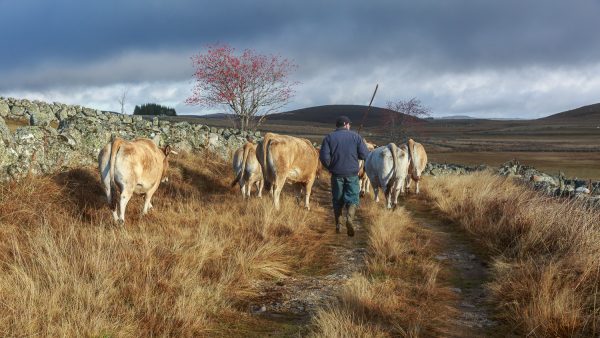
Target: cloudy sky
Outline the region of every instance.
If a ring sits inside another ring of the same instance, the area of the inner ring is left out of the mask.
[[[84,105],[105,110],[120,111],[118,97],[127,90],[126,108],[130,113],[135,105],[151,102],[175,107],[179,114],[200,114],[214,111],[184,104],[193,86],[191,56],[203,51],[209,44],[226,43],[239,50],[250,48],[265,54],[277,54],[291,59],[299,66],[293,77],[298,83],[295,96],[285,109],[328,104],[367,104],[376,82],[381,86],[373,105],[384,106],[389,101],[416,97],[432,109],[434,116],[458,115],[535,118],[600,101],[600,39],[599,32],[600,1],[502,0],[339,1],[317,0],[290,1],[276,0],[235,1],[153,0],[0,0],[0,96],[37,99]]]

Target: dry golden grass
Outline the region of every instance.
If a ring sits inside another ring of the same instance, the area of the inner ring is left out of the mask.
[[[392,212],[384,210],[367,199],[361,208],[362,216],[368,230],[368,255],[365,271],[354,275],[338,294],[337,301],[319,311],[314,321],[313,337],[378,337],[401,336],[409,337],[426,336],[442,336],[450,334],[452,329],[448,319],[456,315],[455,311],[449,304],[454,295],[437,280],[441,267],[434,258],[435,244],[430,233],[425,229],[415,224],[407,210],[400,208]]]
[[[250,325],[265,325],[248,313],[248,303],[257,294],[257,281],[279,278],[302,265],[313,264],[316,257],[310,254],[322,243],[322,235],[311,228],[319,219],[296,204],[293,198],[284,198],[281,211],[276,213],[269,198],[244,201],[236,189],[228,188],[232,175],[228,164],[208,154],[201,156],[182,156],[172,162],[169,184],[162,184],[153,200],[154,208],[144,218],[140,214],[143,198],[134,196],[128,207],[125,228],[114,226],[95,168],[77,169],[51,177],[28,178],[16,183],[8,183],[0,188],[0,336],[182,336],[247,335]]]
[[[541,337],[554,336],[597,336],[600,331],[600,307],[597,301],[600,269],[600,213],[596,210],[588,210],[576,202],[560,201],[541,196],[512,180],[485,173],[478,173],[474,175],[429,179],[424,190],[426,195],[447,218],[459,224],[487,249],[493,262],[493,280],[489,285],[505,319],[517,325],[524,334]]]

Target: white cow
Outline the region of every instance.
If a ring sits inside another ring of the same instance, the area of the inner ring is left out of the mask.
[[[405,146],[399,148],[393,142],[385,146],[379,147],[372,151],[367,158],[365,166],[367,174],[373,187],[376,202],[379,202],[378,190],[382,187],[387,203],[387,208],[391,208],[398,203],[398,196],[400,192],[404,192],[404,186],[406,179],[409,164],[408,151]]]
[[[417,195],[419,192],[419,182],[422,176],[421,175],[427,164],[427,155],[424,148],[421,144],[409,139],[406,146],[408,149],[410,160],[408,171],[408,174],[406,178],[406,188],[408,193],[412,179],[416,182],[416,187],[415,191]]]
[[[258,192],[258,197],[262,197],[262,191],[264,183],[262,169],[256,157],[256,145],[250,142],[248,142],[234,153],[233,160],[233,169],[236,176],[231,185],[232,187],[237,183],[239,183],[242,194],[244,198],[251,196],[251,190],[253,185],[256,185]]]

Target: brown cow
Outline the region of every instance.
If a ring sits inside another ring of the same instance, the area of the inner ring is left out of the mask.
[[[362,197],[370,191],[370,183],[368,175],[367,175],[364,167],[365,161],[361,160],[359,160],[359,174],[358,172],[359,180],[359,186],[360,196]],[[373,151],[373,150],[378,147],[373,143],[367,142],[369,141],[364,140],[365,143],[369,152]]]
[[[251,196],[251,190],[253,185],[256,184],[258,192],[258,197],[262,197],[263,182],[263,175],[261,167],[256,157],[256,145],[250,142],[248,142],[234,153],[233,162],[233,169],[236,176],[231,185],[232,187],[237,183],[239,183],[243,198]]]
[[[421,174],[425,168],[427,164],[427,155],[424,148],[421,144],[409,139],[407,143],[410,159],[408,174],[406,178],[406,191],[408,194],[411,181],[413,179],[416,183],[416,187],[415,191],[418,195],[419,191],[419,182],[421,178]]]
[[[275,208],[279,209],[280,205],[279,200],[281,191],[284,185],[287,180],[294,183],[302,183],[305,194],[305,204],[306,208],[310,209],[309,202],[312,186],[315,180],[319,166],[318,153],[309,140],[285,135],[280,135],[272,133],[267,133],[257,147],[257,156],[263,171],[263,175],[267,189],[272,189]]]
[[[170,145],[161,150],[151,139],[140,138],[133,141],[128,141],[114,137],[99,153],[98,160],[100,175],[109,205],[114,206],[113,214],[115,221],[124,224],[125,209],[129,200],[134,193],[141,194],[146,194],[142,213],[146,214],[152,206],[151,199],[161,182],[167,181],[168,161],[168,156],[171,151]],[[113,200],[117,194],[117,188],[120,192],[120,198],[118,202]]]

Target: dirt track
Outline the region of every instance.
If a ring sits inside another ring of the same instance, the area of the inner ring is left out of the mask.
[[[308,268],[304,273],[298,273],[280,281],[266,282],[261,286],[263,291],[260,298],[247,309],[254,315],[273,324],[272,329],[259,332],[263,336],[304,336],[310,331],[311,319],[319,308],[334,300],[339,289],[351,276],[365,268],[365,259],[368,254],[368,224],[359,216],[357,233],[354,238],[349,238],[345,233],[335,234],[332,217],[328,212],[329,198],[327,187],[323,185],[314,190],[314,201],[323,207],[318,212],[323,221],[319,230],[327,233],[327,244],[321,248],[324,255],[332,255],[335,259],[326,273],[319,272],[312,274]],[[449,326],[455,337],[477,337],[506,336],[507,330],[494,319],[494,312],[484,285],[488,279],[488,264],[485,257],[481,256],[464,234],[457,227],[442,220],[424,200],[412,195],[401,203],[411,213],[413,220],[441,244],[437,250],[435,257],[445,271],[442,275],[449,276],[439,281],[442,285],[449,288],[455,295],[453,303],[447,305],[455,314]],[[389,212],[380,205],[382,212]]]

